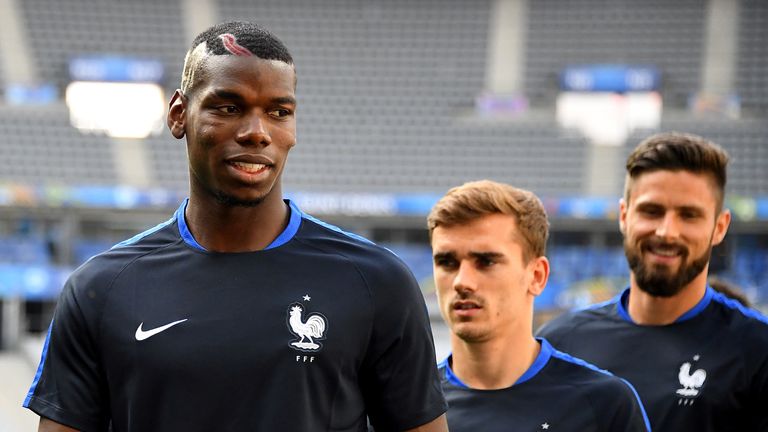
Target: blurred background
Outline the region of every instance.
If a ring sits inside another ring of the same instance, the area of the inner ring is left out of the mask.
[[[408,263],[421,283],[434,325],[438,358],[448,353],[448,333],[440,319],[435,300],[425,216],[436,200],[450,187],[483,177],[530,189],[542,197],[553,224],[548,253],[553,266],[549,286],[537,302],[536,326],[562,311],[610,298],[629,283],[617,218],[626,155],[639,141],[653,132],[676,130],[700,134],[722,145],[732,155],[727,202],[735,217],[725,243],[714,250],[711,273],[738,287],[758,309],[768,304],[768,4],[763,0],[331,0],[259,1],[233,0],[0,0],[0,432],[34,430],[38,418],[20,407],[39,361],[41,345],[60,289],[69,272],[91,256],[170,217],[187,192],[185,142],[174,140],[163,125],[166,101],[178,85],[184,54],[194,35],[215,22],[231,19],[252,19],[274,32],[292,51],[298,71],[298,140],[284,176],[284,190],[304,211],[389,247]]]

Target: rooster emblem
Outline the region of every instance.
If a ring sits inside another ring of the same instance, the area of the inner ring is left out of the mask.
[[[707,375],[706,371],[702,369],[698,369],[692,373],[690,372],[692,364],[690,362],[686,362],[681,365],[680,370],[678,375],[679,381],[683,388],[676,390],[676,394],[686,397],[696,397],[699,393],[699,389],[705,382]]]
[[[295,304],[289,308],[288,325],[291,332],[300,338],[290,343],[291,346],[302,351],[318,351],[322,345],[314,341],[317,339],[324,339],[324,334],[327,326],[325,317],[318,313],[312,314],[307,317],[306,321],[302,321],[302,315],[303,309],[301,305]]]

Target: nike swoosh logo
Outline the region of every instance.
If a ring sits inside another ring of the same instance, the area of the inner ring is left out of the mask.
[[[143,325],[143,322],[139,325],[136,331],[135,336],[136,341],[142,341],[151,337],[187,320],[188,319],[183,319],[149,330],[145,331],[142,329]]]

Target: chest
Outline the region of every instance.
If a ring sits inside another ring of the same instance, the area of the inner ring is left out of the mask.
[[[116,282],[102,318],[100,339],[108,375],[117,383],[185,381],[220,383],[229,380],[242,380],[256,384],[283,378],[290,381],[323,376],[329,379],[338,375],[353,375],[361,362],[372,321],[372,300],[366,285],[354,268],[333,258],[315,259],[308,265],[280,256],[259,260],[242,257],[211,258],[203,256],[180,261],[171,259],[154,261],[121,275]]]
[[[472,432],[476,431],[499,432],[512,430],[519,431],[570,431],[579,432],[605,430],[604,426],[596,416],[594,408],[588,399],[574,394],[573,387],[553,385],[536,389],[519,389],[513,388],[491,391],[472,391],[456,389],[444,389],[449,408],[447,414],[449,429],[453,432]],[[557,403],[547,403],[556,399]]]
[[[574,354],[630,381],[637,391],[646,408],[653,427],[662,430],[672,430],[676,427],[692,427],[699,424],[705,430],[712,425],[734,425],[750,416],[751,407],[750,396],[755,374],[748,360],[748,348],[743,345],[740,334],[731,333],[725,326],[719,330],[714,329],[697,331],[670,331],[673,329],[645,329],[634,334],[617,332],[594,338],[583,338],[581,346],[574,344]],[[758,351],[765,351],[761,346],[754,354],[759,355]]]

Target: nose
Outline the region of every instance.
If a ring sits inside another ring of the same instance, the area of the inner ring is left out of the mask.
[[[456,292],[465,292],[469,291],[473,292],[477,290],[477,286],[476,273],[471,262],[466,261],[462,261],[459,266],[458,270],[455,275],[453,282],[453,287]]]
[[[238,143],[242,145],[261,145],[265,146],[270,145],[272,141],[265,120],[257,113],[255,113],[244,117],[241,125],[238,130],[235,138]]]
[[[678,222],[677,218],[673,212],[667,212],[664,216],[660,221],[656,228],[656,235],[663,239],[676,239],[679,235],[679,229]]]

